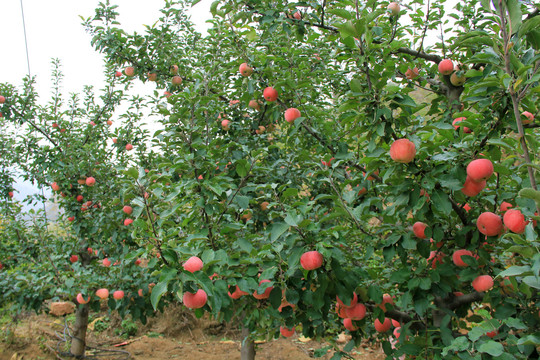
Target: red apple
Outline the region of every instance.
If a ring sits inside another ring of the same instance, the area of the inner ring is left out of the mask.
[[[103,288],[102,289],[98,289],[96,292],[96,296],[97,296],[102,299],[104,299],[108,298],[109,294],[109,291],[107,289]]]
[[[77,297],[76,298],[78,303],[81,304],[86,304],[90,301],[91,297],[89,295],[86,301],[82,293],[78,293]]]
[[[426,239],[425,230],[428,225],[422,222],[415,222],[413,225],[412,229],[415,236],[421,239]]]
[[[81,195],[78,195],[76,198],[76,199],[78,202],[82,202],[84,199],[85,198]]]
[[[117,144],[115,143],[117,143],[117,138],[112,138],[113,143]]]
[[[265,299],[269,298],[271,292],[273,288],[271,285],[270,287],[266,288],[263,294],[259,294],[257,289],[253,294],[253,296],[257,299]],[[259,282],[259,286],[263,284],[264,283],[270,282],[270,280],[264,279]]]
[[[198,257],[196,256],[192,256],[183,264],[183,268],[187,271],[193,273],[202,269],[203,268],[203,264],[202,260]]]
[[[131,215],[133,210],[133,208],[131,206],[127,205],[123,207],[123,212],[127,214],[127,215]]]
[[[332,162],[335,158],[333,156],[330,160],[329,158],[329,161],[321,160],[322,165],[328,167],[330,167]]]
[[[347,330],[351,331],[355,331],[358,330],[358,327],[353,324],[352,319],[348,318],[345,318],[343,321],[344,326]]]
[[[68,221],[72,222],[76,219],[75,218],[74,216],[70,216],[69,218],[68,216]]]
[[[111,265],[111,261],[107,258],[103,259],[102,262],[103,266],[108,267],[112,266]]]
[[[113,293],[113,297],[115,300],[119,300],[123,298],[124,296],[124,291],[118,290]]]
[[[53,129],[54,128],[58,128],[59,125],[55,122],[52,124]]]
[[[431,264],[432,269],[436,269],[438,263],[442,264],[443,263],[443,259],[445,255],[444,253],[437,251],[432,251],[431,250],[430,255],[427,260],[428,264],[432,263]]]
[[[488,290],[492,288],[494,284],[493,279],[491,276],[487,275],[480,275],[472,281],[472,285],[475,290],[479,292],[483,292]]]
[[[450,75],[454,70],[454,66],[451,60],[449,59],[444,59],[438,64],[438,68],[439,72],[443,75]]]
[[[345,308],[345,312],[347,316],[347,318],[349,318],[353,320],[361,320],[365,317],[366,313],[366,306],[361,303],[357,303],[357,304],[351,307]]]
[[[9,192],[8,193],[8,197],[13,198],[14,197],[14,193],[11,191]]]
[[[263,93],[263,97],[269,102],[273,102],[277,100],[278,96],[278,92],[272,87],[268,87],[264,89]]]
[[[459,249],[454,252],[452,256],[452,259],[455,265],[459,267],[467,267],[468,265],[463,261],[461,257],[464,255],[473,256],[473,254],[471,251],[464,249]]]
[[[504,214],[506,211],[513,207],[514,206],[510,203],[505,201],[503,201],[500,206],[499,211]]]
[[[172,65],[170,68],[170,70],[171,74],[175,75],[177,74],[179,69],[178,65]]]
[[[286,110],[284,114],[285,120],[289,123],[293,123],[297,118],[301,117],[301,113],[298,109],[294,108],[290,108]]]
[[[86,185],[91,187],[94,186],[96,181],[94,177],[89,177],[87,178],[86,179]]]
[[[181,85],[183,80],[182,79],[180,76],[176,75],[177,76],[173,76],[171,81],[173,85],[177,85],[175,86]]]
[[[386,312],[386,304],[390,304],[393,305],[394,303],[393,298],[392,296],[388,294],[384,294],[383,297],[383,299],[381,303],[376,306],[380,308],[385,312]]]
[[[151,81],[157,81],[157,74],[154,72],[148,72],[147,75],[148,80]]]
[[[525,230],[527,223],[525,220],[524,216],[520,210],[510,209],[504,214],[503,219],[504,225],[511,231],[518,234],[522,234]]]
[[[452,123],[452,126],[453,124],[455,130],[458,130],[461,126],[458,124],[462,121],[466,120],[466,117],[459,117],[455,119],[454,119]],[[472,133],[472,131],[471,129],[467,127],[463,127],[463,132],[466,133]]]
[[[340,307],[349,308],[355,306],[358,302],[358,297],[356,293],[353,293],[353,296],[349,305],[344,304],[341,299],[337,296],[336,297],[337,302]]]
[[[494,173],[494,168],[493,164],[490,160],[486,159],[477,159],[470,162],[467,167],[467,174],[469,178],[473,181],[477,182],[481,182],[486,180]]]
[[[71,255],[70,260],[73,264],[74,263],[78,261],[78,256],[76,255]]]
[[[242,76],[246,77],[250,76],[253,72],[253,68],[248,65],[248,64],[244,62],[239,67],[239,71]]]
[[[399,4],[395,2],[391,2],[387,7],[387,9],[390,13],[392,16],[396,16],[399,14],[400,10],[400,6]]]
[[[249,293],[243,291],[241,291],[237,284],[235,290],[232,294],[229,290],[228,294],[232,299],[236,299],[240,298],[240,297],[245,295],[249,295]]]
[[[385,318],[384,322],[382,323],[378,320],[380,319],[376,319],[374,323],[375,330],[382,333],[383,332],[387,332],[391,327],[391,322],[390,318]]]
[[[256,110],[260,110],[260,105],[257,100],[250,100],[248,106],[253,109]]]
[[[133,145],[132,144],[128,144],[124,147],[127,148],[125,149],[129,151],[133,149]]]
[[[295,330],[294,328],[290,329],[283,326],[280,327],[280,332],[282,336],[287,337],[287,338],[293,336],[295,332]]]
[[[478,217],[477,222],[477,227],[480,232],[485,235],[490,236],[495,236],[500,234],[503,230],[503,222],[499,216],[491,212],[484,212]]]
[[[122,72],[120,71],[116,71],[115,73],[115,77],[121,77],[122,76]]]
[[[302,255],[300,259],[301,266],[306,270],[313,270],[318,268],[322,266],[323,262],[323,256],[317,251],[309,251],[302,254]]]
[[[124,73],[128,76],[134,76],[135,72],[135,68],[130,66],[125,68]]]
[[[390,148],[390,156],[394,161],[402,163],[407,163],[411,162],[414,158],[416,154],[416,148],[413,142],[407,139],[403,138],[404,139],[399,139],[393,142]]]
[[[51,185],[51,186],[54,192],[55,191],[59,191],[60,189],[59,185],[55,182],[54,181]]]
[[[133,223],[133,219],[128,219],[130,218],[124,220],[124,225],[127,226]]]
[[[534,122],[534,116],[531,112],[527,111],[525,111],[521,114],[527,118],[521,122],[524,124],[529,124],[533,122]]]
[[[491,338],[494,338],[498,333],[498,331],[496,330],[489,332],[486,333],[486,337],[487,336]]]
[[[476,182],[472,180],[468,175],[461,191],[465,195],[471,197],[473,197],[477,195],[484,189],[486,185],[486,181]]]
[[[185,306],[191,309],[196,309],[201,308],[206,304],[207,300],[207,295],[205,291],[201,289],[200,289],[195,293],[185,292],[183,296],[183,302]]]
[[[406,70],[405,75],[408,80],[412,80],[416,78],[419,74],[419,70],[418,67],[414,67],[413,69],[407,69],[407,72]]]
[[[0,104],[6,103],[5,102],[5,97],[1,95],[0,96]]]
[[[228,131],[230,128],[230,124],[231,122],[229,120],[225,119],[221,121],[221,125],[223,129],[223,130]]]

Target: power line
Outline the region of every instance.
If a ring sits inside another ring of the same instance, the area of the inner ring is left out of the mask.
[[[23,5],[23,0],[20,0],[22,17],[23,23],[23,28],[25,43],[26,50],[26,54],[28,70],[28,76],[31,77],[30,65],[27,38],[26,32],[25,19]]]

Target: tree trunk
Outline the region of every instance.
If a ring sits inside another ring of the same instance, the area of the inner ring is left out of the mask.
[[[75,321],[72,339],[70,351],[73,356],[80,357],[82,358],[84,356],[86,347],[86,335],[88,324],[88,316],[89,312],[87,303],[83,305],[79,305],[76,311],[76,319]]]
[[[242,335],[241,358],[241,360],[254,360],[255,358],[255,345],[253,340],[249,337],[250,333],[250,329],[243,325],[241,335]]]

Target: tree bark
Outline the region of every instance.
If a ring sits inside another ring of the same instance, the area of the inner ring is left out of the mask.
[[[82,358],[84,356],[86,347],[86,335],[88,324],[88,316],[89,312],[87,304],[79,305],[76,311],[76,318],[74,326],[70,351],[72,355],[78,358]]]
[[[255,345],[253,340],[249,337],[250,333],[250,329],[243,325],[241,335],[242,335],[241,356],[241,360],[254,360],[255,358]]]

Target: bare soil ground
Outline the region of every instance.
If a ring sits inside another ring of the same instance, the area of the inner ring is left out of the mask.
[[[91,324],[87,339],[91,348],[87,353],[89,359],[112,360],[128,359],[141,360],[157,360],[172,359],[207,360],[240,359],[240,342],[239,331],[230,325],[225,325],[209,319],[196,319],[191,313],[172,307],[149,321],[146,325],[137,324],[136,334],[128,338],[119,336],[117,329],[122,328],[120,319],[114,314],[103,313],[93,317],[95,321]],[[44,360],[69,359],[53,350],[64,351],[65,344],[58,340],[65,330],[64,319],[45,315],[25,314],[18,324],[9,324],[0,329],[0,360]],[[283,338],[261,342],[256,345],[256,360],[307,360],[313,358],[313,352],[326,345],[295,335],[288,339]],[[370,345],[366,343],[354,350],[353,355],[355,360],[381,360],[385,357],[379,345]],[[329,359],[334,353],[330,352],[319,359]],[[102,319],[108,320],[104,328]],[[108,350],[120,351],[115,353]],[[94,349],[106,349],[104,351]]]

